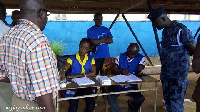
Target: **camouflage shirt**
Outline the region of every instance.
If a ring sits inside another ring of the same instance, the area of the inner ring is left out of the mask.
[[[178,21],[174,21],[172,25],[169,29],[164,29],[162,34],[162,38],[161,47],[162,45],[161,52],[161,60],[162,64],[161,73],[161,78],[165,78],[176,79],[180,80],[181,79],[185,80],[185,77],[187,80],[187,76],[189,68],[189,52],[186,48],[186,47],[191,45],[195,42],[193,36],[192,38],[192,33],[187,27],[182,24],[177,22]]]

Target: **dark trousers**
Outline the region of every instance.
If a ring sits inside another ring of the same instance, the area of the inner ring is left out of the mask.
[[[93,112],[95,108],[95,106],[94,97],[86,97],[88,98],[84,98],[86,103],[86,112]],[[69,105],[68,112],[77,112],[78,107],[78,103],[79,99],[71,99],[73,100],[69,100]],[[74,96],[79,96],[93,94],[92,89],[90,88],[80,88],[82,89],[78,89]]]
[[[96,74],[97,76],[102,69],[104,61],[105,58],[98,58],[100,59],[95,59],[96,70]],[[95,93],[98,91],[96,87],[95,89]],[[97,99],[97,97],[94,98]]]
[[[102,69],[103,65],[103,63],[105,58],[98,58],[100,59],[95,59],[96,70],[96,74],[97,76]]]
[[[145,99],[143,95],[139,92],[134,92],[130,93],[130,96],[135,99],[128,105],[131,105],[132,108],[131,109],[132,112],[138,112],[138,111]],[[108,95],[108,104],[109,102],[111,112],[120,112],[120,110],[117,99],[120,94],[111,94],[113,95]],[[118,92],[123,90],[119,90],[118,88],[115,87],[117,86],[111,86],[109,89],[110,92]],[[133,89],[133,90],[137,90],[138,88],[136,87],[134,88]]]
[[[193,99],[196,103],[196,112],[200,112],[200,82],[197,82],[197,84],[193,93],[192,97]],[[200,78],[199,79],[200,81]]]

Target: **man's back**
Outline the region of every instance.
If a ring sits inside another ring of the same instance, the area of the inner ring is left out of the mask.
[[[1,40],[0,43],[0,60],[3,65],[4,63],[4,67],[7,72],[5,75],[8,74],[10,78],[11,83],[12,83],[15,94],[23,99],[31,100],[35,100],[35,97],[40,96],[40,95],[48,92],[49,91],[53,91],[53,94],[55,97],[56,93],[56,89],[58,86],[57,80],[56,78],[58,74],[57,68],[56,59],[52,51],[51,50],[49,43],[47,39],[43,34],[38,27],[28,20],[23,19],[19,21],[19,25],[14,26]],[[45,80],[45,79],[49,79],[47,78],[52,78],[52,81]],[[52,84],[52,82],[56,85],[50,84],[50,81]]]

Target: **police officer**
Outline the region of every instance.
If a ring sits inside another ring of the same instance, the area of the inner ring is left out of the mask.
[[[183,112],[184,110],[183,104],[184,100],[184,96],[186,92],[188,84],[187,75],[188,75],[189,67],[189,61],[190,63],[189,56],[193,54],[195,47],[195,42],[191,32],[186,26],[176,21],[171,21],[167,16],[163,7],[159,7],[151,12],[148,16],[148,17],[153,23],[155,27],[159,30],[163,29],[162,35],[161,50],[161,65],[162,63],[161,71],[161,75],[160,77],[162,85],[164,101],[165,101],[166,108],[168,112]]]

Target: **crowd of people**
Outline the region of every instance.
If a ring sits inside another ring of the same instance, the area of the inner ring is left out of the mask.
[[[42,0],[20,0],[19,11],[17,10],[13,11],[12,18],[13,22],[9,25],[5,20],[6,16],[6,8],[4,4],[0,3],[0,75],[0,112],[7,112],[11,111],[7,107],[24,107],[28,106],[33,108],[21,108],[13,109],[13,111],[24,112],[30,111],[33,112],[56,112],[54,101],[58,94],[59,86],[59,81],[80,77],[93,77],[96,75],[104,73],[102,69],[105,59],[110,57],[109,48],[108,44],[113,44],[113,38],[112,34],[108,28],[102,25],[103,17],[101,13],[94,14],[94,26],[93,26],[87,30],[87,38],[82,38],[79,44],[79,49],[77,53],[68,58],[64,66],[58,72],[57,65],[57,60],[50,46],[48,39],[42,32],[45,28],[48,16],[47,9]],[[193,56],[192,66],[195,73],[200,73],[200,34],[196,45],[191,30],[184,25],[176,21],[173,21],[168,18],[164,8],[160,7],[159,8],[152,10],[148,16],[150,20],[158,30],[163,29],[162,36],[160,60],[162,65],[160,77],[162,85],[163,95],[167,112],[183,112],[184,110],[183,103],[188,84],[187,76],[189,71],[189,57]],[[140,48],[137,43],[131,43],[127,45],[127,50],[120,54],[115,58],[113,66],[111,70],[113,75],[121,74],[126,75],[134,74],[139,77],[149,75],[144,71],[145,65],[145,57],[139,53]],[[134,112],[138,112],[138,111],[145,99],[141,92],[133,92],[129,95],[135,100],[128,102],[129,111]],[[73,97],[83,95],[95,94],[98,90],[92,87],[90,88],[71,89],[63,91],[63,97]],[[130,85],[109,86],[109,92],[114,92],[132,90],[138,90],[138,84],[132,84]],[[111,112],[120,112],[117,99],[120,94],[112,94],[107,97]],[[200,112],[200,78],[199,78],[192,97],[196,103],[196,111]],[[88,112],[93,112],[95,109],[95,97],[85,97],[86,106],[85,111]],[[71,99],[69,102],[68,112],[77,112],[79,99]],[[39,109],[38,107],[43,107]]]

